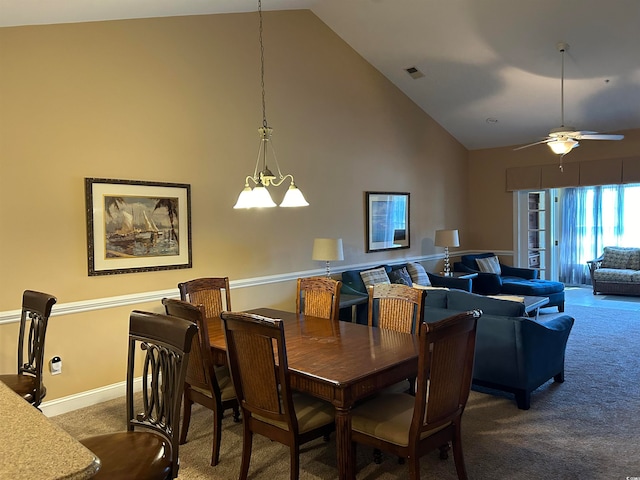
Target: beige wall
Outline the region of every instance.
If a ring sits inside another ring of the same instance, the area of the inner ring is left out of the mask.
[[[559,165],[559,159],[544,144],[515,152],[512,147],[478,150],[469,152],[468,190],[472,199],[469,203],[467,237],[468,245],[478,250],[499,250],[510,251],[516,248],[513,244],[513,193],[506,190],[506,169],[517,166],[548,165]],[[624,141],[583,141],[580,146],[564,157],[563,164],[595,160],[627,158],[631,157],[640,158],[640,129],[621,132],[626,135]]]
[[[323,268],[310,258],[313,237],[343,237],[345,251],[343,267],[441,253],[432,246],[437,228],[462,228],[463,247],[490,244],[483,236],[463,229],[480,230],[467,216],[467,201],[477,188],[462,188],[467,174],[467,151],[309,11],[264,13],[267,115],[282,168],[293,173],[311,206],[303,209],[232,210],[245,176],[253,171],[262,121],[257,36],[257,13],[183,17],[0,29],[0,209],[3,228],[0,237],[0,314],[19,309],[22,290],[34,289],[56,294],[60,305],[118,296],[174,289],[178,282],[201,276],[229,275],[232,282]],[[193,269],[87,277],[84,177],[113,178],[190,183],[192,191]],[[132,308],[159,310],[159,301],[51,317],[45,357],[62,356],[63,375],[45,377],[49,400],[123,381],[128,314]],[[363,191],[405,191],[411,193],[411,249],[390,252],[365,254]],[[294,307],[292,281],[232,290],[234,309],[262,306]],[[6,322],[0,326],[0,372],[15,370],[16,323]],[[486,200],[504,202],[504,192]],[[505,168],[500,162],[487,162],[492,168]],[[480,152],[473,163],[486,162]],[[474,213],[488,218],[485,209]]]

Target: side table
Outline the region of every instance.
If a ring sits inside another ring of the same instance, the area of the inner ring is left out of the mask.
[[[357,311],[357,306],[359,305],[368,304],[368,296],[364,295],[359,295],[341,294],[340,297],[339,307],[340,311],[340,319],[342,320],[351,321],[352,323],[356,323]],[[346,308],[351,308],[349,314],[343,314],[343,309],[348,309]]]

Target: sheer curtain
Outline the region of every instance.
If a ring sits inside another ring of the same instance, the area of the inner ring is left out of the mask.
[[[640,224],[637,211],[640,206],[640,185],[615,185],[607,186],[568,188],[562,190],[562,219],[559,270],[560,281],[570,285],[591,284],[587,262],[601,255],[605,246],[640,246]]]

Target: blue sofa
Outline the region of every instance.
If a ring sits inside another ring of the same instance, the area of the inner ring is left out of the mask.
[[[461,256],[460,262],[454,262],[454,271],[479,274],[473,281],[473,292],[484,295],[506,294],[545,297],[549,298],[549,302],[545,307],[557,306],[559,312],[564,312],[565,291],[563,283],[554,281],[539,279],[539,272],[535,269],[513,267],[500,263],[501,274],[483,272],[479,270],[476,260],[495,256],[494,252]]]
[[[342,273],[342,280],[341,295],[347,295],[360,296],[364,298],[368,298],[368,293],[365,285],[361,277],[360,272],[375,268],[384,267],[387,273],[407,266],[406,262],[401,264],[389,265],[387,264],[355,270],[347,270]],[[472,280],[450,277],[446,277],[432,273],[426,272],[432,287],[440,287],[463,290],[469,292],[472,290]],[[356,306],[356,322],[360,324],[367,324],[368,312],[368,305],[366,302]],[[351,321],[351,312],[347,309],[340,310],[340,320]]]
[[[531,392],[552,378],[559,383],[564,382],[564,365],[566,345],[574,320],[571,316],[563,315],[547,321],[524,317],[524,305],[519,302],[502,300],[457,290],[432,290],[427,293],[424,318],[425,322],[434,322],[460,312],[475,309],[483,310],[483,314],[478,321],[473,382],[474,387],[486,387],[515,394],[518,409],[530,409]]]

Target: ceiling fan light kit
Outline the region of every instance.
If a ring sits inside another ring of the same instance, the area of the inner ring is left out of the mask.
[[[569,50],[569,45],[564,42],[559,42],[556,47],[562,55],[561,84],[561,126],[551,130],[547,138],[543,140],[513,149],[518,150],[545,143],[556,154],[562,157],[570,152],[575,148],[579,146],[579,140],[622,140],[625,135],[618,135],[602,134],[592,131],[583,131],[564,125],[564,53]],[[562,170],[562,163],[559,168]]]

